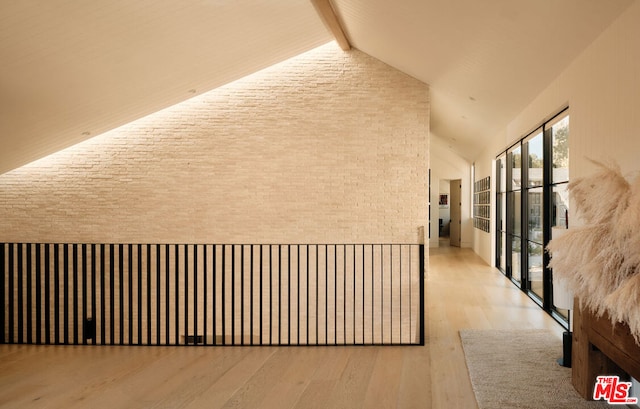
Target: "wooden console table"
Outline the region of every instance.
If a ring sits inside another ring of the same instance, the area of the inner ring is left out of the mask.
[[[628,375],[640,380],[640,346],[636,344],[627,325],[619,323],[612,326],[610,318],[606,315],[597,319],[590,311],[580,311],[579,306],[579,300],[574,300],[572,355],[572,385],[583,398],[591,400],[596,379],[600,375],[617,375],[624,377]]]

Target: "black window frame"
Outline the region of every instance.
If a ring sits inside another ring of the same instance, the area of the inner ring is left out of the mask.
[[[568,106],[543,121],[531,131],[499,153],[496,157],[496,185],[495,199],[496,203],[495,258],[497,268],[537,304],[564,327],[568,328],[568,318],[553,305],[553,292],[552,271],[549,267],[549,254],[544,250],[551,239],[552,235],[554,188],[569,183],[569,179],[557,182],[553,180],[553,126],[565,117],[571,117]],[[542,296],[532,290],[529,278],[529,203],[529,190],[542,188],[542,242],[543,246],[542,259]],[[536,137],[541,132],[543,139],[543,150],[542,185],[529,186],[529,149],[528,141]],[[514,226],[512,210],[514,193],[520,191],[520,243],[519,282],[515,277],[513,269],[513,250]],[[513,189],[512,151],[520,146],[521,158],[520,164],[521,174],[520,188]],[[501,226],[502,206],[506,206],[505,226]],[[502,192],[501,185],[503,176],[506,181],[506,188]],[[505,252],[502,256],[502,239],[506,240]],[[501,262],[501,256],[505,259],[505,266]],[[504,170],[500,165],[504,159]],[[501,202],[502,194],[506,199]]]

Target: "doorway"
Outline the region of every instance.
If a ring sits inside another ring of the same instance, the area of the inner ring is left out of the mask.
[[[448,246],[461,247],[461,179],[452,180],[446,179],[442,179],[439,183],[439,227],[438,232],[439,242],[439,246]]]
[[[461,179],[450,180],[450,197],[451,195],[450,203],[450,245],[456,247],[461,247]]]

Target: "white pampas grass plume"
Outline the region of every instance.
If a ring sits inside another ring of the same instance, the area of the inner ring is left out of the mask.
[[[617,218],[622,211],[626,208],[630,194],[630,187],[629,183],[621,173],[618,165],[612,164],[608,165],[595,161],[591,161],[600,169],[595,173],[585,177],[580,177],[569,183],[569,190],[572,200],[572,204],[584,220],[586,224],[597,224],[609,222]]]
[[[570,229],[561,237],[552,240],[547,247],[552,257],[550,263],[554,275],[566,279],[569,286],[580,300],[582,307],[587,308],[599,316],[608,313],[614,322],[625,322],[629,327],[636,341],[640,346],[640,177],[631,185],[620,171],[618,166],[593,162],[599,168],[597,172],[589,176],[579,178],[568,184],[573,206],[585,222],[585,226]]]
[[[628,204],[619,216],[614,226],[614,234],[619,249],[624,258],[624,262],[621,268],[627,274],[632,274],[640,271],[640,178],[637,178],[631,186]]]
[[[629,326],[631,333],[634,337],[636,343],[640,345],[640,274],[636,274],[627,280],[617,289],[605,298],[604,303],[611,318],[612,322],[624,322]]]
[[[550,263],[554,276],[565,279],[572,290],[580,299],[581,303],[598,314],[603,314],[602,300],[619,286],[623,278],[618,274],[619,268],[623,261],[612,233],[610,223],[603,223],[598,225],[584,226],[570,229],[567,233],[560,237],[552,240],[547,247],[552,256]]]
[[[552,256],[550,263],[550,267],[554,268],[554,273],[561,277],[571,280],[573,275],[579,274],[580,267],[588,263],[593,260],[595,254],[599,251],[601,238],[609,235],[609,229],[607,224],[599,224],[579,227],[570,229],[563,235],[550,241],[547,247]]]

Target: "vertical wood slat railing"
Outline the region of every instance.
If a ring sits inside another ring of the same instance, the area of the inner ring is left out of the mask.
[[[424,345],[424,244],[90,244],[0,243],[0,342],[11,344],[139,345]]]

